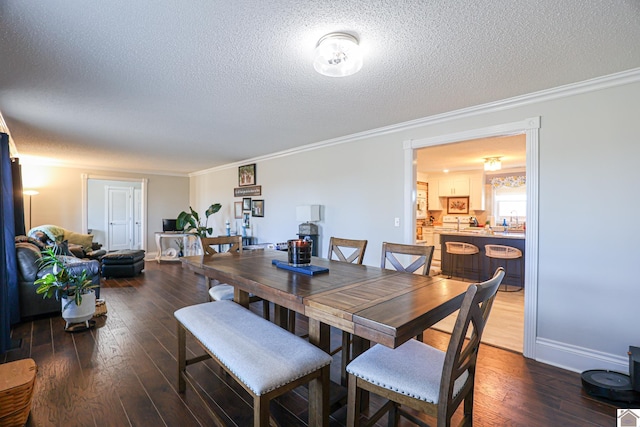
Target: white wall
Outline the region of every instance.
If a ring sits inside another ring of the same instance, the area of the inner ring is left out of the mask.
[[[34,226],[45,224],[53,224],[73,231],[87,233],[82,228],[82,174],[88,174],[90,179],[93,176],[105,176],[135,180],[148,179],[147,192],[147,201],[148,211],[146,241],[147,252],[155,252],[154,232],[162,230],[162,218],[175,218],[180,211],[189,209],[189,177],[175,176],[150,175],[109,171],[96,171],[90,168],[75,168],[52,166],[30,163],[23,163],[22,167],[23,187],[37,190],[41,193],[32,197],[32,221]]]
[[[637,72],[631,82],[612,87],[594,86],[584,93],[575,91],[558,98],[550,96],[499,105],[494,108],[425,121],[424,125],[341,144],[257,162],[257,184],[262,185],[266,217],[253,219],[260,241],[276,242],[293,237],[297,229],[295,206],[301,204],[319,204],[325,207],[320,225],[322,237],[321,255],[325,255],[329,236],[369,239],[365,264],[379,265],[381,241],[399,242],[403,240],[402,228],[393,227],[394,217],[404,218],[403,193],[403,140],[439,136],[523,120],[530,117],[541,116],[539,172],[539,235],[538,308],[535,359],[577,371],[604,368],[626,371],[628,367],[627,351],[629,345],[639,345],[640,293],[636,264],[640,258],[635,229],[611,216],[612,211],[628,218],[640,210],[640,203],[635,186],[640,180],[637,116],[640,109],[640,79]],[[237,165],[193,175],[191,181],[191,203],[202,209],[214,200],[224,203],[228,218],[232,213],[233,190],[237,185]],[[224,214],[217,217],[218,231],[223,232]]]

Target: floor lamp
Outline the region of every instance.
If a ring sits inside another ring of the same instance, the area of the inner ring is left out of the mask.
[[[32,221],[31,217],[32,209],[32,196],[39,194],[39,192],[35,190],[24,190],[22,194],[30,196],[29,197],[29,227],[27,231],[31,229],[32,227]]]

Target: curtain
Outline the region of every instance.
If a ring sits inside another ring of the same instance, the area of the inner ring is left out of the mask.
[[[20,159],[14,158],[11,161],[11,167],[13,182],[13,194],[14,212],[15,234],[16,236],[21,235],[26,235],[25,224],[24,197],[23,191],[21,167],[19,160]]]
[[[0,209],[0,257],[3,261],[0,265],[0,354],[4,353],[11,348],[11,324],[16,323],[20,320],[18,292],[18,279],[15,246],[15,231],[14,198],[12,170],[12,166],[9,151],[9,139],[7,134],[0,133],[0,168],[1,182]]]

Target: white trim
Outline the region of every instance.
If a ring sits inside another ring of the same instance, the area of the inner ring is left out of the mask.
[[[224,170],[240,166],[244,164],[270,160],[318,149],[351,142],[367,138],[404,131],[419,127],[427,126],[523,106],[551,100],[563,98],[607,88],[640,82],[640,67],[630,70],[532,93],[502,100],[435,115],[354,134],[310,144],[262,156],[252,158],[187,174],[191,177]]]
[[[597,351],[590,349],[542,338],[538,338],[536,342],[536,347],[537,361],[571,371],[576,372],[582,372],[586,370],[599,369],[604,369],[629,374],[629,358],[616,355]]]
[[[524,343],[523,356],[536,359],[536,348],[535,344],[537,319],[538,253],[538,230],[539,218],[537,209],[539,197],[538,192],[539,170],[539,137],[540,117],[533,117],[517,122],[513,122],[421,139],[404,141],[405,159],[404,169],[405,179],[405,206],[413,206],[412,202],[406,205],[406,200],[412,200],[411,196],[415,190],[416,165],[415,160],[415,149],[501,135],[526,134],[526,150],[527,196],[528,204],[525,255],[525,286]],[[407,243],[413,243],[412,233],[415,229],[415,218],[405,211],[405,238]],[[406,153],[411,151],[411,156]]]

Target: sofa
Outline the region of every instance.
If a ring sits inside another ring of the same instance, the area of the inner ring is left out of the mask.
[[[42,256],[41,252],[47,247],[40,240],[23,236],[16,236],[15,241],[18,275],[20,314],[22,320],[36,316],[61,312],[61,302],[53,298],[44,299],[36,293],[37,286],[33,282],[48,273],[50,269],[41,269],[38,261]],[[96,260],[82,259],[72,256],[60,255],[63,262],[69,266],[70,272],[80,274],[84,269],[94,285],[100,285],[100,262]],[[100,295],[100,287],[95,289],[97,299]]]

